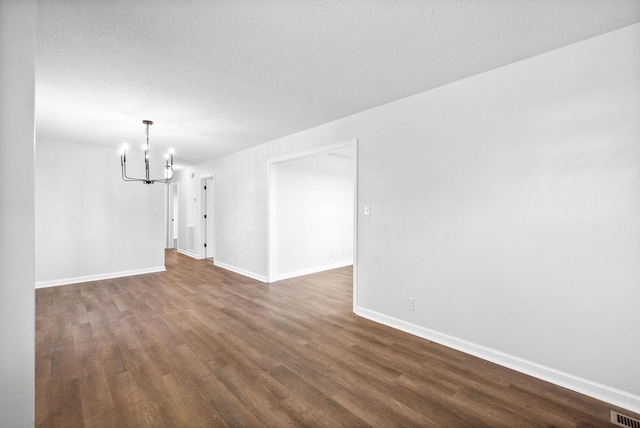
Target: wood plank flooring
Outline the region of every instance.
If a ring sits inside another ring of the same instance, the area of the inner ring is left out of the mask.
[[[36,290],[36,427],[213,427],[217,426],[386,427],[608,427],[610,405],[361,318],[352,313],[352,268],[344,268],[267,285],[213,266],[210,262],[195,260],[172,251],[166,251],[167,272]]]

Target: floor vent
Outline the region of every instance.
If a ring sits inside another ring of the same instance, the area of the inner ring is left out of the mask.
[[[611,422],[618,426],[634,428],[640,428],[640,420],[629,417],[619,413],[612,410],[611,413]]]

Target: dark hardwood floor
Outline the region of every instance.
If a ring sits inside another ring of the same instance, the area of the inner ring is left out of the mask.
[[[513,427],[545,426],[568,427],[608,427],[610,405],[367,320],[352,314],[351,267],[268,284],[264,284],[168,250],[166,256],[167,272],[42,289],[36,291],[36,427],[150,427],[251,426],[358,427],[362,426]]]

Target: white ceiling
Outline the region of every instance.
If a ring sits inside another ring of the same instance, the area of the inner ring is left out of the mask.
[[[623,27],[640,22],[640,0],[460,0],[456,1],[366,0],[39,0],[37,6],[36,114],[37,137],[114,146],[114,150],[126,140],[135,144],[144,142],[143,118],[155,121],[150,131],[152,147],[159,149],[174,147],[178,158],[197,163],[308,128]]]

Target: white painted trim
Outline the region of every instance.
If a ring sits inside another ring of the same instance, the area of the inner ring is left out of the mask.
[[[339,268],[353,265],[353,261],[347,261],[343,262],[340,262],[327,265],[319,266],[311,268],[285,273],[275,275],[275,281],[277,281],[306,275],[320,272]]]
[[[357,144],[358,139],[353,139],[341,142],[314,148],[300,152],[296,152],[285,155],[272,158],[268,160],[268,164],[277,163],[298,159],[330,152],[341,149],[351,147]]]
[[[276,175],[272,162],[267,162],[267,202],[266,206],[267,210],[266,214],[267,230],[266,242],[267,246],[267,282],[270,283],[275,281],[275,275],[277,263],[276,260],[276,252],[275,237],[277,233],[275,218],[277,218],[274,190],[276,186]]]
[[[203,258],[201,255],[187,250],[177,249],[176,250],[177,252],[184,255],[191,257],[198,260],[202,260]]]
[[[162,272],[166,271],[166,267],[164,266],[127,271],[113,272],[102,274],[53,280],[36,282],[35,285],[35,289],[73,284],[94,281],[116,278],[153,273]]]
[[[266,276],[262,275],[249,271],[218,261],[214,259],[214,266],[219,267],[259,281],[266,283],[268,282]]]
[[[640,414],[640,396],[566,373],[508,354],[466,341],[408,322],[361,307],[357,307],[355,314],[382,324],[480,358],[554,384],[620,407]]]
[[[354,221],[353,226],[354,230],[353,253],[353,262],[354,260],[352,279],[353,284],[352,295],[353,297],[352,306],[354,313],[358,305],[358,233],[359,203],[358,190],[359,176],[359,145],[357,139],[353,141],[354,153],[354,206],[353,211]]]
[[[204,188],[206,184],[206,180],[210,178],[214,180],[214,190],[216,185],[216,179],[215,172],[210,172],[199,175],[199,190],[200,194],[199,199],[199,216],[200,220],[197,229],[200,239],[198,249],[199,259],[207,259],[207,251],[203,244],[206,242],[206,220],[203,218],[206,211],[206,192]],[[215,206],[215,190],[214,192],[214,208]],[[214,222],[216,217],[214,213]]]

